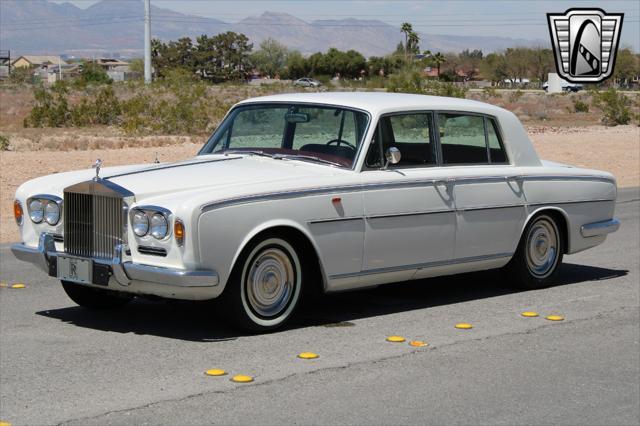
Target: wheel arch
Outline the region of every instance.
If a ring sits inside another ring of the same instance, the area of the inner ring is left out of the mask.
[[[543,214],[547,214],[551,216],[555,219],[557,224],[560,229],[563,247],[563,254],[566,254],[570,252],[570,221],[567,212],[560,208],[555,206],[542,206],[529,213],[520,232],[520,241],[523,237],[525,231],[533,219],[534,219]]]
[[[284,237],[289,237],[297,245],[301,245],[301,251],[305,256],[311,253],[309,260],[312,266],[317,269],[316,273],[319,272],[321,279],[320,283],[313,283],[320,286],[319,290],[325,291],[328,282],[326,272],[319,253],[319,249],[315,241],[309,231],[296,222],[288,220],[279,220],[266,222],[257,226],[250,231],[244,238],[234,254],[230,270],[233,271],[244,250],[253,242],[270,234],[275,234]]]

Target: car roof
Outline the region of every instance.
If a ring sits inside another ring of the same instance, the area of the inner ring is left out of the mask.
[[[255,103],[282,103],[286,102],[299,103],[314,103],[347,107],[364,110],[374,114],[398,111],[405,111],[426,109],[435,110],[450,110],[475,112],[495,115],[504,109],[492,105],[476,101],[457,98],[410,94],[381,92],[321,92],[317,93],[294,93],[273,95],[246,99],[238,104]]]

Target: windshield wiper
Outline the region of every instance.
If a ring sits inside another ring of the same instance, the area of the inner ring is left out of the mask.
[[[238,149],[236,150],[227,150],[223,151],[223,154],[246,154],[251,155],[262,156],[272,158],[276,157],[272,154],[267,153],[263,151],[257,150],[242,150]]]
[[[304,161],[309,161],[327,164],[339,167],[344,167],[344,165],[339,163],[327,160],[314,156],[295,154],[277,154],[272,157],[275,159],[288,159]]]

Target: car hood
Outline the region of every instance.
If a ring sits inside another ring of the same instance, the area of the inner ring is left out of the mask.
[[[134,193],[137,201],[147,198],[188,191],[209,189],[217,191],[234,187],[243,187],[282,182],[296,182],[311,176],[328,175],[345,172],[325,165],[313,164],[287,160],[276,160],[269,158],[253,156],[216,156],[202,156],[182,162],[157,164],[129,169],[119,170],[115,173],[101,173],[102,177]]]

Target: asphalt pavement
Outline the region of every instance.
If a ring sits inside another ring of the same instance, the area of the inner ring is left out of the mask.
[[[640,424],[640,189],[620,189],[616,212],[623,226],[600,247],[565,257],[559,284],[553,287],[535,291],[515,291],[494,271],[396,284],[375,289],[326,296],[305,309],[288,329],[267,335],[242,335],[224,324],[208,303],[137,300],[121,310],[92,312],[76,306],[66,297],[58,281],[13,258],[7,245],[0,246],[0,281],[6,284],[25,283],[25,289],[0,288],[0,420],[14,424],[564,424]],[[425,348],[384,341],[389,334],[429,342]],[[253,383],[241,384],[228,380],[237,373],[253,376]],[[221,368],[230,374],[218,377],[205,376],[206,369]],[[318,353],[318,359],[305,360],[295,357],[304,350]],[[474,325],[470,330],[458,330],[454,326],[462,321]],[[540,317],[522,318],[522,311],[537,311]],[[550,314],[563,315],[564,321],[546,321]]]

